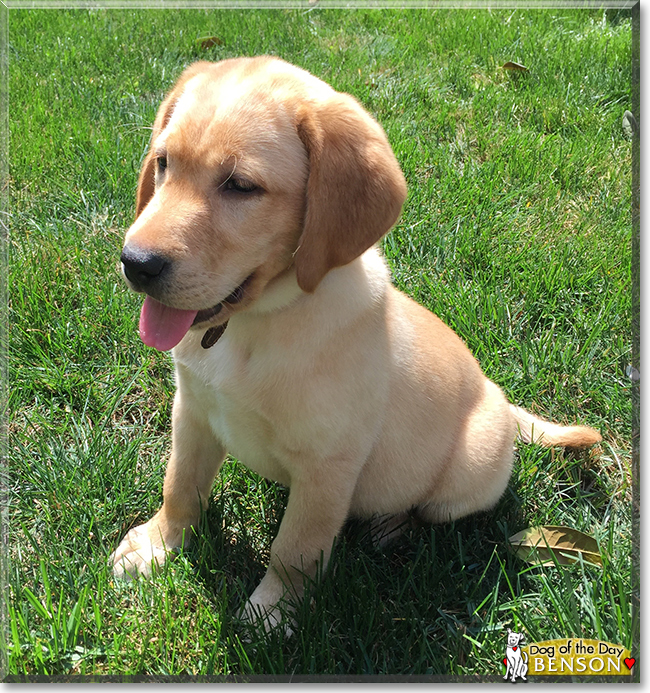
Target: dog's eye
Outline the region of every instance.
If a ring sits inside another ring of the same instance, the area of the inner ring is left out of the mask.
[[[250,181],[240,178],[230,177],[224,184],[224,190],[230,190],[242,193],[250,193],[259,190],[259,187]]]
[[[158,171],[162,173],[163,172],[164,172],[167,167],[167,158],[164,156],[159,156],[158,155],[157,160]]]

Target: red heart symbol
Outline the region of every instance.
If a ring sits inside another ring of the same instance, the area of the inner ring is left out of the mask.
[[[627,668],[631,670],[635,663],[635,658],[626,658],[625,657],[624,662],[627,667]]]
[[[515,651],[517,650],[517,646],[515,646],[512,648],[514,652]]]
[[[507,665],[507,660],[505,657],[503,660],[504,665],[508,666]]]

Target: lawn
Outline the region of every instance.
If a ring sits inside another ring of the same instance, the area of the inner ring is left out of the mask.
[[[5,518],[3,668],[7,675],[220,676],[405,675],[474,680],[501,677],[506,628],[525,631],[529,642],[568,637],[596,638],[625,645],[636,655],[638,586],[632,561],[632,382],[627,376],[632,358],[632,141],[621,126],[624,111],[633,110],[631,13],[623,10],[333,10],[315,7],[308,10],[13,10],[9,12],[8,72],[10,133],[8,203]],[[118,272],[122,237],[133,218],[136,181],[158,104],[181,72],[191,61],[275,53],[357,97],[383,125],[408,180],[409,194],[402,216],[383,244],[396,284],[455,329],[511,401],[565,424],[577,421],[599,428],[604,442],[584,454],[520,445],[509,489],[494,510],[447,525],[417,528],[385,550],[374,547],[363,524],[350,523],[336,547],[329,569],[298,611],[296,634],[246,637],[235,615],[261,577],[288,493],[228,458],[191,548],[150,579],[123,585],[113,579],[107,558],[127,529],[148,519],[161,504],[173,392],[172,358],[144,346],[136,334],[141,297],[128,292]],[[508,536],[538,524],[571,526],[596,538],[604,565],[542,566],[526,563],[509,551]],[[508,60],[523,65],[528,71],[503,69]]]

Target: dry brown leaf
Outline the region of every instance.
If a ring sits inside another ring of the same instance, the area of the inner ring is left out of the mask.
[[[602,567],[602,560],[596,540],[590,536],[572,528],[561,526],[543,526],[528,528],[510,537],[509,541],[513,550],[518,557],[530,563],[547,566],[556,564],[569,565],[579,561],[580,555],[585,562]]]
[[[509,61],[502,65],[502,69],[521,72],[529,72],[528,68],[520,64],[510,61]]]
[[[197,39],[196,43],[203,49],[207,49],[216,45],[223,45],[223,41],[219,37],[215,36],[209,37],[202,37]]]

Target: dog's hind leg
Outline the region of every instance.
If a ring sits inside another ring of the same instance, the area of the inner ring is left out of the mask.
[[[502,495],[510,478],[514,456],[515,424],[509,410],[509,405],[502,392],[493,382],[486,380],[483,395],[465,421],[447,465],[437,478],[428,498],[417,507],[417,516],[425,521],[437,523],[446,522],[493,507]]]

